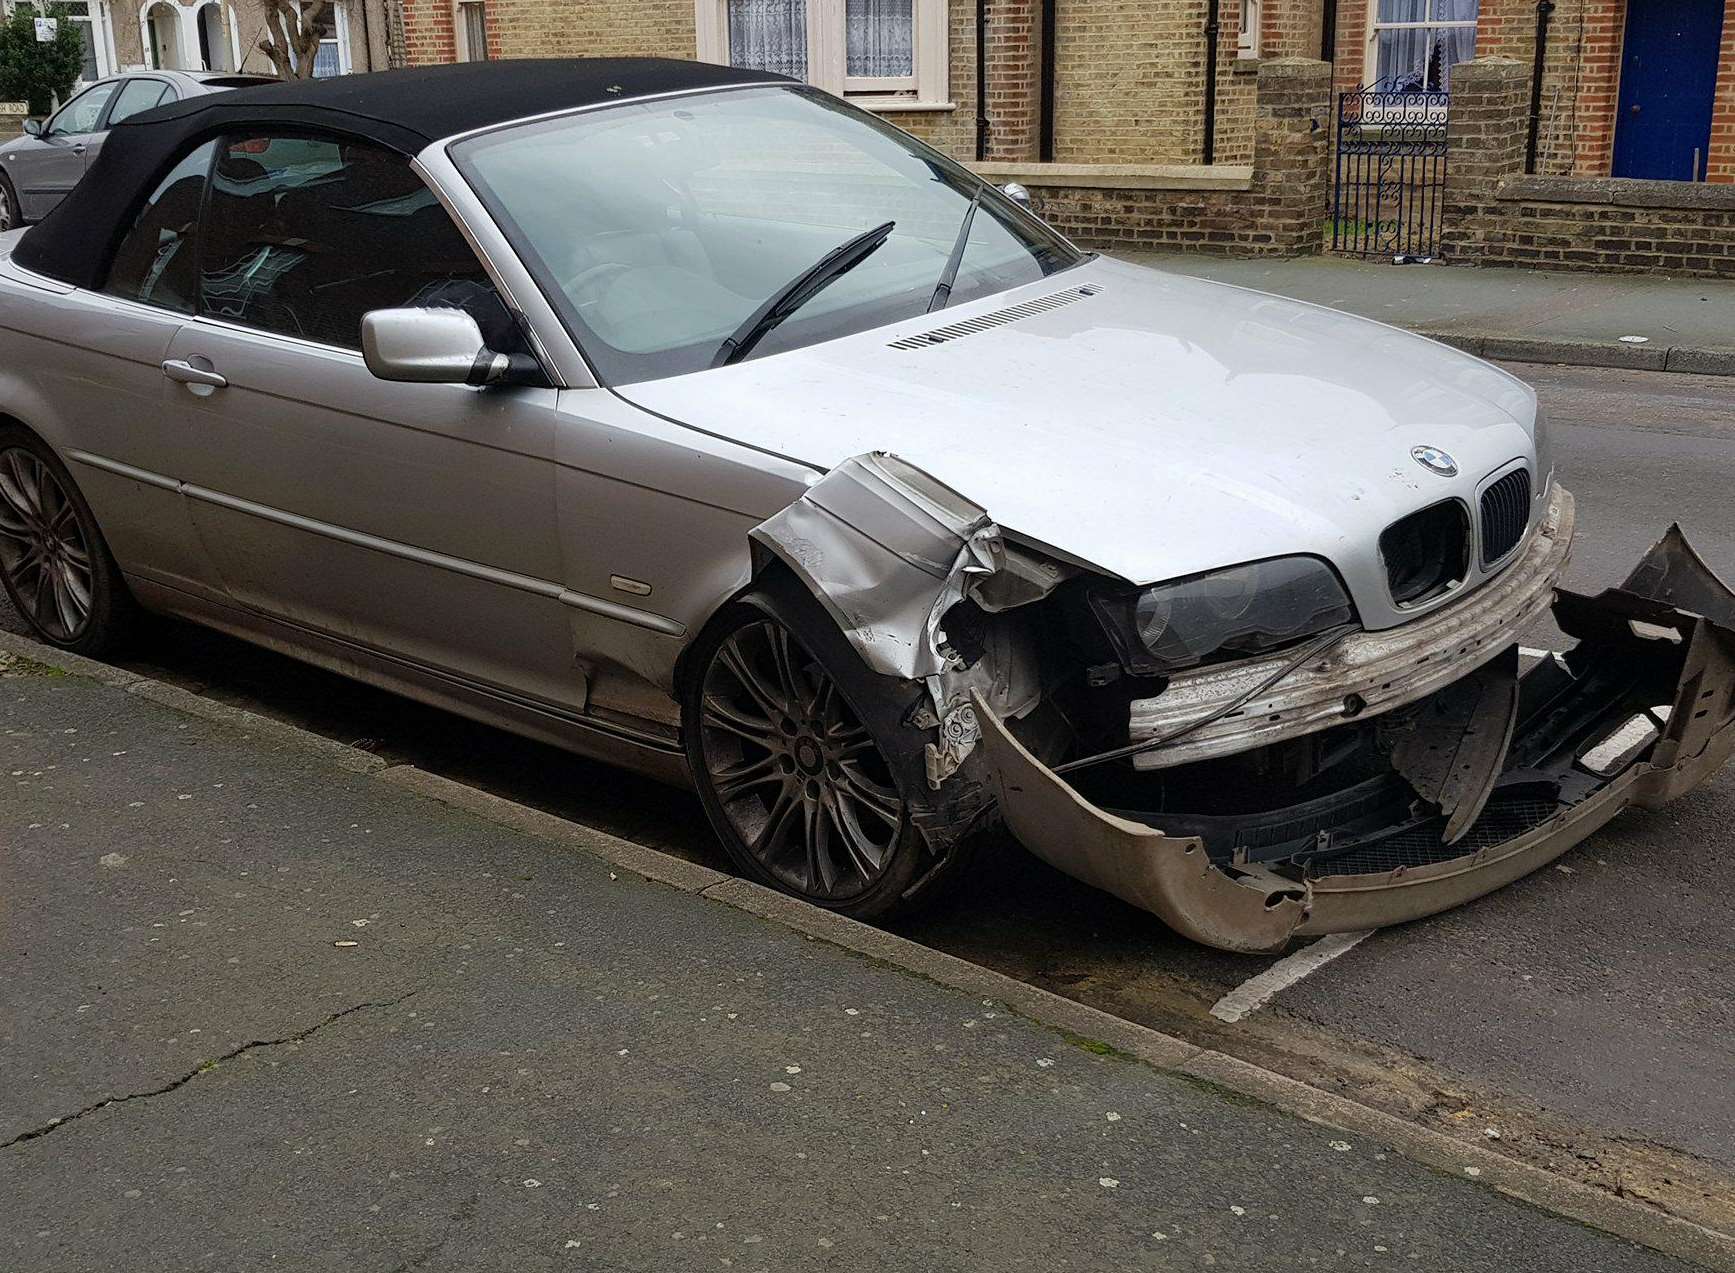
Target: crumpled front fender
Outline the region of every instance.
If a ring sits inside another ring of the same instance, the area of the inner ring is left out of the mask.
[[[1552,808],[1515,824],[1511,812],[1488,811],[1459,849],[1443,846],[1425,861],[1365,871],[1213,860],[1198,837],[1175,835],[1096,807],[1024,748],[984,701],[977,701],[985,755],[1006,825],[1030,851],[1059,869],[1156,915],[1178,933],[1207,945],[1235,952],[1278,951],[1294,938],[1380,927],[1431,915],[1480,897],[1554,860],[1631,805],[1653,809],[1695,787],[1724,764],[1735,747],[1735,594],[1715,576],[1674,526],[1621,586],[1592,597],[1559,591],[1553,611],[1562,629],[1579,643],[1564,659],[1538,664],[1520,682],[1528,689],[1526,715],[1506,759],[1505,780],[1515,784],[1551,777],[1558,792]],[[1661,722],[1652,739],[1598,771],[1585,763],[1600,744],[1646,717]]]

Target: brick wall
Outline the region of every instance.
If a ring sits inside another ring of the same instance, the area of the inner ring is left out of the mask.
[[[1318,251],[1329,164],[1329,68],[1322,62],[1299,59],[1263,60],[1254,79],[1253,164],[1243,168],[1196,168],[1192,180],[1179,173],[1168,184],[1154,177],[1142,188],[1117,188],[1106,174],[1101,185],[1088,185],[1089,176],[1072,177],[1067,184],[1043,184],[1040,165],[1025,177],[1045,218],[1081,243],[1112,248],[1170,246],[1211,253],[1243,255],[1292,255]]]
[[[0,141],[22,135],[24,121],[28,116],[28,104],[21,102],[0,102]]]
[[[1442,255],[1481,264],[1628,272],[1664,272],[1735,278],[1735,185],[1523,174],[1530,77],[1530,65],[1511,59],[1486,59],[1458,68],[1449,123],[1450,151],[1442,237]]]
[[[1058,0],[1055,79],[1056,161],[1064,162],[1119,163],[1198,162],[1202,124],[1203,44],[1204,0],[1153,0],[1143,5],[1120,0]]]

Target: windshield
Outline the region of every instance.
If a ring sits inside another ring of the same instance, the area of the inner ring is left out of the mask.
[[[453,147],[453,157],[555,303],[603,379],[621,385],[708,368],[724,342],[769,299],[849,240],[889,221],[896,225],[881,247],[813,296],[752,348],[754,359],[925,313],[952,254],[980,180],[913,138],[842,102],[800,87],[764,87],[622,105],[484,135]],[[953,305],[1037,280],[1083,258],[1042,223],[990,189],[974,218],[949,299]]]

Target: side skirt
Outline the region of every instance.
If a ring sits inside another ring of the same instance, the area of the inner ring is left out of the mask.
[[[149,610],[193,622],[295,659],[503,730],[686,789],[693,785],[677,741],[656,736],[649,726],[643,734],[595,722],[451,677],[406,660],[129,574],[126,579],[139,603]]]

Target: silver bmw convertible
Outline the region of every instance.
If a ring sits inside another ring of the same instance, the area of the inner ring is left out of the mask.
[[[114,649],[141,608],[183,617],[527,735],[693,787],[739,871],[829,909],[882,918],[965,882],[973,848],[1000,825],[1044,860],[1224,950],[1276,950],[1299,936],[1404,922],[1475,898],[1552,860],[1630,805],[1660,805],[1714,772],[1735,744],[1735,599],[1672,528],[1620,587],[1591,598],[1559,589],[1575,525],[1531,390],[1497,368],[1416,336],[1289,300],[1167,275],[1081,251],[1004,193],[895,128],[819,92],[770,75],[688,63],[636,60],[483,63],[238,91],[163,106],[118,125],[88,178],[40,226],[0,238],[0,566],[8,593],[44,641],[90,655]],[[1573,648],[1526,666],[1516,642],[1551,614]]]

